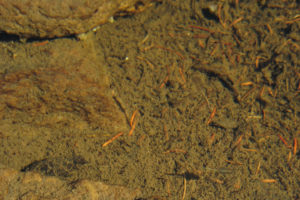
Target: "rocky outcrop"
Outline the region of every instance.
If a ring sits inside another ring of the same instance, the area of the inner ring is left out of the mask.
[[[67,182],[54,177],[43,176],[37,173],[31,172],[19,172],[13,169],[5,168],[0,166],[0,199],[4,200],[13,199],[28,200],[26,199],[37,200],[59,199],[78,200],[128,200],[136,198],[140,191],[138,190],[133,190],[120,186],[113,186],[105,184],[101,182],[82,180],[72,183]]]
[[[129,10],[130,12],[134,11],[137,4],[146,4],[150,2],[150,0],[94,0],[63,0],[65,1],[57,0],[0,0],[0,30],[9,34],[14,34],[26,38],[34,37],[47,38],[59,37],[83,33],[88,31],[108,21],[109,18],[118,12]]]
[[[114,94],[110,87],[110,82],[106,70],[105,64],[102,57],[96,53],[93,47],[93,40],[88,40],[80,42],[73,40],[62,39],[58,41],[53,41],[51,45],[46,45],[44,50],[30,57],[27,54],[27,59],[21,56],[17,56],[14,60],[14,66],[20,66],[13,70],[13,67],[0,75],[0,120],[8,120],[4,123],[3,121],[0,124],[16,126],[16,124],[28,123],[36,127],[46,127],[55,129],[63,127],[78,130],[88,130],[90,128],[99,132],[115,134],[121,131],[126,131],[128,126],[125,116],[113,98]],[[25,52],[20,51],[20,55]]]

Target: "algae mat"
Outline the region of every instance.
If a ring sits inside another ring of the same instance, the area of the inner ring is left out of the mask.
[[[56,176],[70,182],[80,179],[87,179],[141,189],[141,194],[138,199],[298,199],[300,195],[298,176],[300,176],[299,129],[299,53],[300,49],[299,40],[299,7],[296,1],[229,2],[183,1],[178,0],[159,3],[140,14],[123,18],[116,18],[114,23],[104,25],[85,41],[78,41],[74,38],[55,39],[44,45],[35,45],[38,41],[22,43],[13,40],[1,42],[1,70],[2,76],[1,83],[13,87],[4,94],[23,94],[15,92],[16,88],[26,85],[35,86],[29,92],[37,97],[50,96],[44,101],[37,99],[12,99],[11,105],[2,99],[1,142],[0,162],[17,170],[38,172],[45,175]],[[104,95],[97,96],[100,89],[85,91],[98,81],[100,67],[87,67],[90,72],[83,73],[79,65],[67,60],[62,65],[79,72],[71,76],[69,71],[61,73],[59,65],[50,65],[41,71],[40,59],[51,60],[57,53],[70,52],[72,62],[79,54],[88,55],[92,44],[95,58],[88,58],[86,62],[96,59],[102,65],[109,80],[107,88],[111,109],[105,115],[101,115],[101,106],[96,101]],[[54,79],[63,80],[74,76],[76,81],[88,87],[73,86],[75,95],[66,86],[67,92],[55,85]],[[73,100],[82,89],[89,95],[81,95],[82,106],[59,99],[61,92]],[[22,71],[29,81],[13,78],[11,74]],[[104,143],[119,133],[120,129],[125,133],[104,148]],[[80,50],[65,49],[70,42],[80,46]],[[112,127],[111,131],[105,131],[101,122],[101,116],[106,116],[104,126]],[[87,115],[85,110],[95,110],[92,116]],[[55,116],[61,112],[65,113],[62,119]],[[119,120],[120,128],[111,124]],[[40,54],[37,62],[33,54]],[[42,102],[46,102],[43,109],[39,107]],[[86,78],[77,78],[81,74],[85,74]],[[48,81],[44,85],[41,76]],[[24,70],[29,72],[35,76],[26,74]],[[133,112],[135,116],[131,122]]]

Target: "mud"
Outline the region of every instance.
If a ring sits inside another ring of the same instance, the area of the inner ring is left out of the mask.
[[[13,105],[8,104],[1,87],[1,119],[0,124],[1,140],[0,163],[17,170],[38,172],[50,176],[55,176],[70,182],[80,179],[86,179],[141,189],[141,199],[299,199],[300,153],[299,149],[300,133],[299,127],[300,103],[299,98],[300,84],[299,55],[300,51],[299,6],[296,1],[241,2],[237,1],[220,2],[194,1],[169,1],[156,4],[141,14],[116,18],[115,23],[103,25],[97,32],[91,34],[85,42],[74,38],[54,39],[43,45],[34,45],[37,41],[20,42],[11,40],[1,42],[1,84],[16,87],[27,84],[29,89],[17,93],[21,96],[35,92],[37,85],[54,89],[45,89],[48,98],[43,109],[37,106],[41,101],[28,98],[15,100]],[[81,44],[75,52],[84,55],[94,55],[88,61],[96,59],[98,63],[86,70],[72,62],[77,57],[70,54],[70,61],[62,62],[60,69],[68,69],[67,73],[59,71],[56,65],[44,66],[43,60],[51,62],[53,55],[67,54],[73,50],[68,48],[68,43]],[[80,94],[80,90],[87,91],[95,84],[99,85],[99,69],[109,79],[107,88],[112,108],[109,115],[103,115],[96,99],[102,100],[97,89],[85,96]],[[61,92],[59,84],[72,77],[82,86],[73,86],[75,93]],[[104,143],[120,132],[113,128],[118,120],[123,121],[122,130],[124,134],[103,148]],[[52,120],[44,126],[45,120],[58,112],[64,112],[63,124]],[[78,110],[68,99],[78,97],[85,106]],[[4,78],[21,73],[30,81],[24,83],[21,78]],[[96,108],[94,115],[86,116],[83,111],[88,108]],[[97,123],[102,116],[113,125]],[[79,78],[80,73],[94,78],[89,81]],[[137,110],[135,117],[131,122],[131,116]],[[62,93],[66,95],[61,99],[57,98]],[[91,54],[91,46],[86,44],[92,44],[94,50]],[[57,84],[58,75],[62,82]],[[128,135],[130,128],[132,135]]]

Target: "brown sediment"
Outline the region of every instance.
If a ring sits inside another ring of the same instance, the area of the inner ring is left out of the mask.
[[[0,162],[10,167],[25,171],[34,171],[73,182],[79,179],[89,179],[141,189],[142,194],[136,198],[147,199],[241,199],[249,198],[258,199],[295,199],[300,196],[298,179],[300,175],[299,142],[299,55],[298,12],[296,1],[243,1],[221,2],[168,0],[156,4],[144,12],[134,16],[116,19],[114,23],[105,25],[85,41],[78,41],[72,38],[49,40],[48,44],[33,46],[31,42],[1,41],[0,71],[1,75],[0,114]],[[100,128],[119,120],[128,129],[109,132]],[[116,115],[106,115],[105,108],[115,110]],[[216,10],[211,12],[207,7],[211,3],[215,4]],[[109,140],[109,145],[102,147]]]

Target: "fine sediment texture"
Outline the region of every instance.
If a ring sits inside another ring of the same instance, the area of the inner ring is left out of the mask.
[[[84,40],[77,40],[71,37],[43,41],[7,39],[0,41],[0,163],[11,169],[54,177],[74,184],[86,180],[140,189],[141,193],[136,199],[152,200],[157,199],[299,199],[300,156],[299,133],[300,115],[299,26],[299,7],[296,0],[286,1],[205,1],[168,0],[155,4],[136,16],[115,18],[115,22],[102,25],[100,29],[82,35]]]

